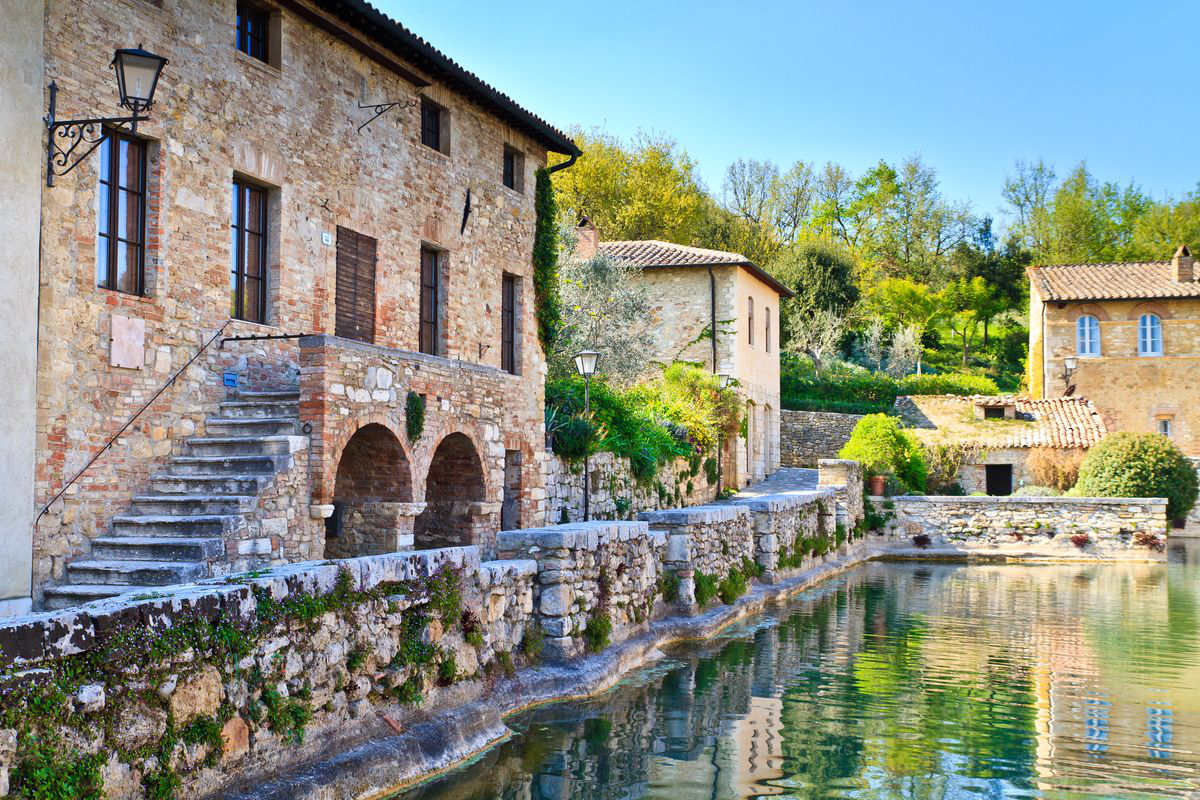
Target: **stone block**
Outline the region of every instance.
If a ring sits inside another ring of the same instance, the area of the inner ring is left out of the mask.
[[[220,674],[213,665],[206,664],[198,671],[181,679],[180,683],[169,699],[169,708],[177,725],[185,725],[196,717],[214,715],[220,706],[224,693]]]

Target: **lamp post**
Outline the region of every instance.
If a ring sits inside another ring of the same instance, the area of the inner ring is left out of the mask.
[[[717,498],[720,498],[722,491],[723,468],[722,467],[722,455],[724,440],[724,432],[720,429],[717,453],[717,465],[718,469],[717,488]],[[725,390],[729,385],[731,377],[728,373],[719,373],[717,377],[720,390]]]
[[[65,175],[85,159],[109,136],[111,128],[136,130],[137,123],[148,119],[147,113],[153,104],[158,81],[167,59],[139,48],[116,49],[111,65],[116,77],[120,106],[129,110],[132,116],[61,120],[56,119],[57,83],[52,81],[49,86],[49,108],[44,120],[49,132],[47,151],[47,186],[53,186],[54,175]],[[75,151],[82,145],[87,147],[75,158]]]
[[[1068,356],[1064,358],[1063,365],[1062,377],[1064,385],[1064,392],[1070,395],[1071,380],[1078,367],[1078,359],[1074,356]]]
[[[593,351],[582,351],[575,357],[574,362],[578,373],[585,378],[585,416],[590,416],[590,377],[595,371],[600,353]],[[584,480],[583,486],[584,492],[584,521],[588,521],[590,517],[590,444],[585,451]]]

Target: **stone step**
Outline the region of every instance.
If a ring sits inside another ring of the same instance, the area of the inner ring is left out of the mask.
[[[155,494],[135,496],[129,514],[141,515],[222,515],[237,514],[254,510],[256,497],[245,495],[225,495],[198,493],[194,494],[178,494]]]
[[[299,402],[277,401],[225,401],[220,404],[220,415],[225,418],[287,418],[296,419],[299,415]]]
[[[71,582],[77,584],[103,584],[129,586],[162,586],[185,583],[209,577],[208,565],[200,562],[146,561],[125,562],[100,560],[86,560],[68,563],[66,571]]]
[[[46,610],[59,610],[98,600],[124,595],[154,594],[161,587],[105,584],[67,584],[44,588],[44,606]]]
[[[286,455],[291,452],[291,436],[241,436],[192,438],[186,440],[186,447],[189,455],[205,456],[214,455],[254,455],[263,454]]]
[[[244,518],[239,514],[221,515],[145,515],[127,514],[114,517],[112,521],[112,536],[165,536],[188,537],[221,537],[244,524]]]
[[[209,436],[226,437],[249,436],[295,435],[299,424],[295,417],[279,416],[281,417],[210,417],[206,422],[206,432]]]
[[[273,479],[268,475],[190,475],[166,473],[161,473],[151,477],[149,490],[155,494],[212,494],[245,496],[253,499]]]
[[[269,390],[236,390],[229,393],[227,397],[232,401],[258,401],[281,402],[299,402],[300,392],[298,387],[293,388],[289,388]]]
[[[170,460],[170,471],[176,475],[223,476],[242,476],[248,474],[257,474],[270,475],[276,471],[277,463],[275,457],[268,455],[225,455],[218,454],[199,456],[176,456]]]
[[[221,557],[225,551],[224,542],[222,538],[133,536],[129,537],[101,537],[93,540],[92,555],[94,560],[137,561],[171,561],[202,562]]]

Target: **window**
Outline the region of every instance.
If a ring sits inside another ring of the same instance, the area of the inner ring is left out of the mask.
[[[253,58],[269,63],[269,42],[270,12],[249,2],[239,1],[237,5],[237,21],[236,44],[238,50]]]
[[[764,331],[765,335],[765,349],[768,354],[771,350],[771,313],[769,307],[764,307],[765,321]]]
[[[232,241],[233,253],[230,283],[231,299],[230,314],[232,318],[261,323],[266,323],[267,207],[267,191],[262,188],[235,178],[233,185]]]
[[[1139,356],[1159,356],[1163,354],[1163,345],[1161,319],[1156,314],[1144,314],[1140,317],[1139,324],[1138,352]]]
[[[984,419],[1005,419],[1005,409],[1001,406],[985,406],[983,410]]]
[[[102,142],[100,150],[100,182],[96,255],[96,279],[99,287],[139,295],[144,292],[145,211],[146,199],[146,146],[144,142],[112,131]]]
[[[422,247],[421,252],[419,342],[419,351],[431,355],[439,355],[440,323],[439,272],[441,259],[438,251]]]
[[[421,141],[424,145],[440,152],[446,152],[447,139],[444,135],[443,126],[445,111],[442,107],[425,97],[421,97]]]
[[[748,299],[748,345],[754,346],[754,302],[752,297]]]
[[[504,274],[502,285],[501,344],[501,366],[503,370],[513,374],[517,374],[517,362],[516,312],[518,281],[516,276]]]
[[[1171,437],[1173,430],[1173,418],[1169,417],[1162,417],[1157,420],[1157,429],[1159,434],[1167,437]]]
[[[1076,339],[1077,345],[1077,356],[1097,356],[1101,355],[1100,342],[1100,332],[1099,321],[1095,316],[1083,315],[1077,321]]]
[[[377,239],[337,226],[335,317],[335,332],[336,336],[374,343],[375,323],[376,255],[377,249]]]
[[[523,192],[524,162],[523,154],[515,148],[505,145],[503,152],[503,185],[518,192]]]

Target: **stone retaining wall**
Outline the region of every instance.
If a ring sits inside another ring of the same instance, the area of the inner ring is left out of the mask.
[[[795,492],[733,500],[751,512],[755,541],[755,560],[763,571],[762,579],[769,583],[778,579],[781,563],[812,551],[818,542],[828,542],[836,536],[835,509],[835,498],[832,488],[808,492]],[[842,537],[849,534],[842,528]],[[826,543],[817,549],[829,548]]]
[[[667,536],[667,545],[662,568],[665,574],[674,574],[680,581],[674,598],[664,598],[677,604],[680,609],[690,612],[698,610],[695,592],[695,576],[697,572],[718,578],[727,575],[732,569],[743,570],[745,561],[755,562],[756,545],[751,512],[746,507],[732,504],[722,504],[640,513],[638,519],[649,525],[650,530]]]
[[[837,524],[842,525],[848,530],[855,529],[864,516],[863,498],[864,494],[863,471],[860,463],[854,460],[838,459],[820,459],[818,463],[819,471],[818,486],[824,488],[833,488],[836,501]]]
[[[852,430],[863,415],[808,411],[782,410],[780,416],[781,467],[816,467],[820,459],[835,458],[850,437]]]
[[[1014,555],[1091,558],[1142,557],[1161,560],[1167,534],[1166,498],[983,497],[907,496],[875,501],[880,510],[888,517],[887,530],[901,538],[927,537],[928,541],[913,542],[925,547],[948,547],[968,551],[992,551]]]
[[[682,507],[710,502],[716,498],[716,484],[709,484],[702,461],[694,473],[687,459],[678,459],[661,467],[653,480],[641,484],[633,476],[629,460],[609,452],[601,452],[590,457],[590,518],[595,519],[635,519],[640,511]],[[566,462],[548,451],[544,461],[547,524],[583,521],[583,462]]]

